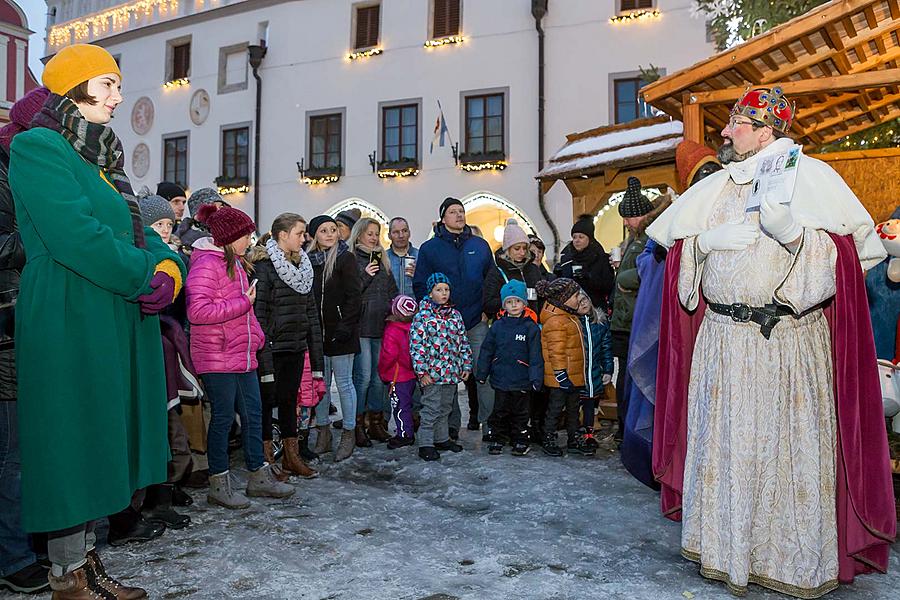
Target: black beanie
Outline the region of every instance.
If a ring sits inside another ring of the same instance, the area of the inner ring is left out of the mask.
[[[576,233],[580,233],[585,235],[592,240],[594,240],[595,227],[593,219],[590,215],[585,214],[578,217],[578,219],[573,226],[570,233],[572,236]]]
[[[331,222],[337,224],[334,218],[327,215],[320,215],[315,217],[309,222],[309,226],[308,231],[311,236],[314,237],[319,227],[323,224],[327,222]]]
[[[165,181],[158,184],[156,194],[164,198],[169,201],[176,197],[186,197],[186,192],[181,186],[175,183]]]
[[[618,212],[622,218],[626,218],[641,217],[649,213],[653,210],[653,206],[649,199],[641,193],[641,183],[639,179],[635,177],[629,177],[626,191],[623,198],[618,207]]]
[[[449,207],[453,205],[459,205],[465,207],[460,200],[452,197],[447,197],[440,206],[439,213],[439,218],[443,219],[444,216]]]

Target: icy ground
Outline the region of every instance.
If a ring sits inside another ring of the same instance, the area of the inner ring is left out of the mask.
[[[443,453],[440,463],[423,463],[413,447],[390,452],[382,443],[371,449],[358,449],[350,460],[335,465],[328,454],[319,479],[297,482],[297,494],[287,501],[254,500],[251,509],[236,512],[207,506],[204,494],[194,490],[195,505],[187,509],[194,524],[148,543],[118,548],[100,547],[109,571],[129,583],[144,586],[154,599],[254,599],[429,600],[562,599],[625,598],[632,600],[733,599],[722,584],[701,579],[696,566],[679,557],[679,526],[660,517],[656,494],[629,476],[611,449],[600,450],[597,457],[552,459],[533,449],[527,457],[491,456],[481,447],[480,432],[462,431],[463,453]],[[900,543],[892,552],[890,575],[867,575],[827,596],[831,599],[876,600],[897,598],[900,587]],[[748,599],[786,598],[752,586]]]

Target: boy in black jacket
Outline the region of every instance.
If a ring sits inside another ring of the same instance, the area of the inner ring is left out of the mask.
[[[501,288],[501,299],[505,312],[490,328],[478,358],[476,378],[482,384],[490,377],[490,383],[495,392],[494,408],[488,420],[489,454],[502,454],[502,436],[510,437],[513,445],[512,455],[523,456],[529,451],[528,436],[529,403],[532,391],[539,390],[543,380],[544,368],[539,328],[536,322],[524,314],[527,296],[527,290],[523,281],[511,280]]]

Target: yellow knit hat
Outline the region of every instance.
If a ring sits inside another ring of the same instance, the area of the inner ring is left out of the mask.
[[[45,65],[42,77],[43,84],[53,93],[59,95],[64,95],[80,84],[93,78],[105,74],[114,73],[122,77],[119,68],[111,54],[105,49],[99,46],[88,44],[75,44],[62,49]]]

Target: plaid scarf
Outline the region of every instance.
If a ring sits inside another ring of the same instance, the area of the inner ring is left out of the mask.
[[[50,94],[41,110],[33,119],[32,126],[44,127],[60,133],[85,161],[98,166],[106,175],[109,181],[121,195],[129,210],[132,223],[135,247],[146,248],[143,225],[139,206],[128,178],[124,171],[124,154],[121,143],[111,128],[105,125],[88,122],[81,114],[76,104],[68,98],[54,94]]]

